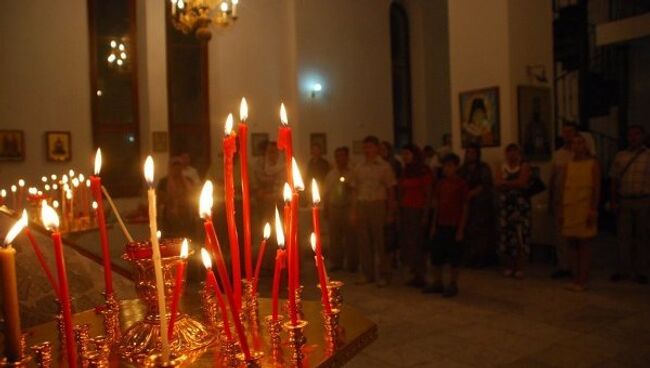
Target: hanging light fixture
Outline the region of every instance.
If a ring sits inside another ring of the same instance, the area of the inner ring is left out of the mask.
[[[211,39],[212,34],[210,28],[211,24],[221,28],[226,28],[235,22],[238,18],[237,9],[239,4],[239,0],[170,0],[171,10],[171,18],[173,26],[184,33],[188,34],[194,32],[199,39],[207,41]]]
[[[127,52],[126,41],[118,39],[114,39],[109,42],[110,47],[110,51],[106,59],[109,65],[110,66],[115,67],[119,69],[127,65]]]

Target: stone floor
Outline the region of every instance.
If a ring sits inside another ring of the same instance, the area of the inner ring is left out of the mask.
[[[389,288],[379,289],[373,285],[355,286],[353,274],[337,273],[330,275],[345,282],[344,301],[362,310],[379,325],[379,339],[349,363],[349,367],[650,367],[650,286],[642,286],[630,283],[613,284],[606,280],[609,271],[605,265],[610,262],[599,259],[596,263],[591,289],[583,294],[564,290],[564,282],[549,279],[550,266],[540,263],[531,265],[524,281],[503,278],[497,269],[481,270],[462,270],[460,287],[461,291],[458,297],[448,300],[439,296],[423,295],[417,290],[402,286],[405,276],[398,276]],[[599,255],[611,254],[612,239],[603,239],[596,247],[600,248]]]

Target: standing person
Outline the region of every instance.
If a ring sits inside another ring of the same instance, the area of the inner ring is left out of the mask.
[[[448,154],[443,161],[443,177],[436,186],[434,197],[435,213],[431,228],[430,235],[433,239],[432,245],[431,260],[434,267],[434,282],[423,290],[423,293],[442,293],[444,297],[452,297],[458,294],[458,282],[460,262],[462,254],[461,242],[464,238],[464,232],[467,216],[467,200],[469,189],[465,181],[456,174],[461,160],[454,154]],[[442,268],[446,262],[450,265],[450,280],[447,287],[443,287],[442,274]]]
[[[390,258],[385,247],[383,227],[387,221],[387,213],[393,212],[395,208],[395,201],[394,194],[396,182],[394,174],[389,164],[379,156],[379,140],[374,136],[368,136],[363,140],[364,159],[353,171],[352,184],[354,191],[354,196],[352,212],[352,218],[357,224],[359,254],[361,263],[362,274],[358,284],[366,284],[374,281],[377,273],[379,277],[377,287],[384,287],[389,284],[391,276]],[[378,267],[376,258],[378,258]]]
[[[598,162],[589,151],[585,139],[580,135],[576,135],[571,141],[573,157],[561,171],[562,190],[559,194],[562,207],[559,216],[562,235],[566,237],[571,255],[573,266],[574,281],[568,288],[574,291],[584,291],[588,280],[590,256],[589,240],[597,235],[597,211],[600,195],[600,170]]]
[[[352,191],[350,187],[350,179],[351,171],[349,165],[349,148],[344,146],[335,149],[335,167],[326,175],[323,195],[324,215],[329,224],[329,255],[327,259],[330,263],[330,272],[345,268],[348,272],[356,272],[358,267],[358,252],[355,233],[351,220],[351,213]]]
[[[442,161],[446,155],[453,153],[452,144],[452,138],[451,134],[448,133],[444,133],[442,137],[442,144],[437,150],[437,154],[438,160],[440,165],[442,165]]]
[[[490,166],[481,160],[481,147],[477,144],[470,144],[466,149],[463,165],[459,169],[458,174],[469,186],[467,223],[465,229],[465,244],[467,255],[467,262],[469,266],[482,267],[496,263],[496,229],[492,172]]]
[[[619,152],[616,156],[610,172],[611,180],[611,206],[618,214],[618,271],[610,277],[612,281],[616,282],[632,275],[639,284],[648,284],[648,279],[646,273],[648,265],[648,257],[650,237],[650,151],[644,143],[646,133],[643,127],[636,125],[632,125],[627,130],[628,149]]]
[[[268,141],[263,144],[264,156],[260,157],[255,163],[252,169],[252,174],[251,187],[255,204],[256,223],[252,229],[262,229],[263,223],[268,222],[272,222],[274,212],[274,208],[278,202],[282,200],[282,189],[286,180],[285,175],[284,161],[281,160],[275,141]]]
[[[162,178],[159,182],[156,188],[161,228],[166,237],[182,237],[195,238],[198,221],[196,203],[197,188],[188,178],[183,175],[183,159],[179,157],[173,157],[170,159],[168,175]]]
[[[562,206],[560,199],[563,184],[561,174],[568,163],[573,159],[572,140],[579,133],[576,125],[572,123],[565,123],[562,129],[561,136],[562,134],[563,145],[553,153],[552,168],[549,189],[549,213],[557,219],[559,217]],[[555,279],[571,277],[570,263],[567,246],[566,238],[562,235],[561,226],[558,225],[554,230],[555,235],[556,269],[550,276]]]
[[[530,200],[525,194],[525,190],[528,186],[531,176],[531,171],[529,165],[523,161],[520,147],[515,144],[509,144],[505,152],[505,161],[502,165],[500,171],[496,173],[495,183],[498,193],[500,240],[500,250],[506,259],[506,266],[503,273],[506,277],[514,276],[519,279],[524,277],[523,267],[525,255],[529,253],[529,242],[531,231],[531,205]]]
[[[201,179],[197,169],[192,166],[191,157],[186,151],[179,156],[182,162],[183,166],[183,175],[189,180],[196,186],[201,185]]]
[[[397,223],[394,211],[388,211],[386,218],[386,222],[384,228],[384,242],[386,250],[389,254],[391,259],[391,266],[397,269],[399,261],[399,245],[400,247],[397,231]],[[397,159],[394,153],[393,145],[389,141],[384,141],[380,143],[379,152],[380,157],[389,164],[393,171],[393,174],[395,178],[401,177],[403,166]],[[393,193],[393,198],[396,198],[396,193]]]
[[[307,176],[310,182],[312,178],[316,180],[320,186],[324,181],[326,176],[331,169],[331,165],[323,156],[323,152],[322,147],[318,144],[312,144],[310,153],[311,157],[308,164],[307,172]]]
[[[432,177],[430,169],[425,165],[423,154],[417,146],[410,144],[402,148],[401,154],[404,167],[402,174],[398,181],[399,215],[399,236],[402,260],[410,269],[413,278],[406,285],[419,288],[426,286],[426,261],[424,257],[423,247],[424,235],[428,217],[428,208],[432,185]]]

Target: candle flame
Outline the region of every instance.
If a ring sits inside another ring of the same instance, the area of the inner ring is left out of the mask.
[[[292,195],[292,191],[290,186],[286,181],[283,187],[283,198],[285,202],[290,202],[291,200]]]
[[[59,202],[56,200],[55,199],[52,203],[53,208],[55,209],[59,208]]]
[[[304,182],[301,175],[299,168],[296,162],[295,157],[292,157],[292,168],[294,184],[294,188],[298,191],[303,191],[305,188]]]
[[[229,136],[232,132],[233,124],[233,116],[231,112],[227,117],[224,130],[226,136]]]
[[[21,179],[19,179],[18,184],[20,187],[24,187],[25,185],[25,180]]]
[[[206,181],[201,191],[199,202],[199,214],[201,218],[207,218],[211,217],[213,202],[213,185],[210,180],[206,180]]]
[[[342,175],[339,179],[340,182],[343,183],[346,181],[345,177],[343,176]]]
[[[288,124],[288,119],[286,109],[284,103],[281,103],[280,112],[280,118],[282,125],[287,126]]]
[[[285,242],[283,226],[277,206],[276,205],[275,212],[275,231],[276,235],[277,243],[280,248],[284,248]]]
[[[28,225],[28,214],[26,210],[24,209],[21,216],[20,221],[22,221],[23,224],[26,228]]]
[[[311,247],[314,252],[316,252],[316,236],[314,232],[312,232],[310,236],[310,241]]]
[[[4,198],[7,196],[7,191],[5,189],[1,189],[3,190],[0,190],[0,195],[3,199]]]
[[[85,182],[87,188],[88,186],[88,189],[91,185],[91,182],[88,178]]]
[[[70,169],[68,173],[69,175],[69,177],[74,177],[75,175],[75,171],[71,169]]]
[[[41,179],[42,182],[45,183],[49,180],[48,179],[46,176],[43,176]]]
[[[210,269],[212,267],[212,263],[211,258],[208,252],[205,248],[201,248],[201,255],[203,264],[206,269]]]
[[[78,176],[79,183],[80,182],[82,183],[85,182],[85,177],[83,173],[80,173]]]
[[[43,201],[41,210],[42,222],[46,229],[53,231],[57,230],[59,226],[59,216],[53,208],[48,205],[46,201]]]
[[[268,240],[270,238],[271,232],[271,228],[270,223],[267,222],[264,227],[263,232],[263,234],[264,240]]]
[[[53,180],[54,181],[58,178],[56,174],[52,174],[50,177],[52,181]]]
[[[316,205],[320,203],[321,199],[317,182],[316,181],[313,177],[312,180],[311,184],[312,196],[312,201],[314,205]]]
[[[72,198],[72,191],[68,190],[66,192],[66,199],[71,200]]]
[[[94,173],[97,177],[100,173],[102,164],[102,159],[101,150],[99,147],[96,152],[94,164]]]
[[[42,196],[43,194],[43,192],[39,190],[38,192],[37,190],[37,195]]]
[[[17,187],[16,185],[12,185],[11,188],[10,187],[12,193],[15,193],[17,191]]]
[[[75,188],[79,186],[79,182],[78,178],[74,178],[72,181],[72,183]]]
[[[25,223],[21,217],[15,224],[14,224],[7,234],[4,240],[4,246],[8,246],[23,229],[25,227]]]
[[[58,190],[59,187],[58,184],[57,185],[56,183],[52,185],[52,189],[54,190]]]
[[[68,182],[68,176],[64,174],[62,177],[61,182],[62,183],[64,184]]]
[[[240,105],[240,121],[244,122],[247,120],[248,116],[248,105],[246,100],[243,96]]]
[[[95,211],[96,209],[97,211],[98,205],[96,201],[93,201],[92,203],[92,207]]]
[[[151,155],[148,155],[145,161],[144,168],[144,175],[148,185],[151,187],[153,186],[154,178],[154,163],[153,159]]]
[[[180,256],[182,259],[187,259],[189,251],[189,244],[187,239],[185,238],[182,243],[181,249]]]
[[[157,230],[156,233],[156,237],[159,241],[161,239],[162,233],[160,230]]]
[[[46,191],[50,191],[50,187],[51,188],[49,184],[46,184],[44,187],[44,188]]]

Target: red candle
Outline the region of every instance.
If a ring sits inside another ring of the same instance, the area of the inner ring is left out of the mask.
[[[246,336],[239,314],[240,310],[234,298],[230,284],[226,267],[223,258],[219,242],[210,217],[213,200],[212,194],[213,188],[211,181],[207,180],[201,192],[199,207],[200,216],[204,219],[204,228],[209,241],[216,251],[217,270],[223,285],[227,297],[236,331],[238,335],[241,349],[246,360],[250,360],[251,356]]]
[[[91,186],[91,190],[96,203],[97,203],[96,213],[100,236],[100,240],[101,244],[104,270],[105,292],[108,294],[113,294],[113,288],[110,251],[103,204],[101,177],[99,177],[102,161],[101,151],[98,147],[95,158],[94,171],[94,175],[90,177]]]
[[[274,272],[272,291],[272,319],[275,323],[278,319],[279,291],[282,269],[284,266],[285,252],[283,248],[285,243],[283,226],[276,206],[275,218],[276,240],[277,238],[278,249],[276,252]]]
[[[28,227],[28,221],[27,214],[26,210],[23,210],[23,214],[21,220],[24,224],[24,231],[29,240],[33,250],[43,271],[45,272],[46,276],[58,298],[59,295],[59,290],[58,286],[50,269],[41,251],[39,246]]]
[[[187,257],[188,257],[188,243],[187,239],[183,239],[180,255],[180,261],[177,266],[176,270],[175,281],[174,289],[172,297],[171,312],[171,317],[170,322],[168,328],[168,339],[172,340],[174,325],[178,316],[177,315],[177,311],[178,305],[182,291],[183,287],[183,277],[185,269]]]
[[[286,173],[287,177],[287,181],[289,185],[293,187],[293,182],[291,162],[293,155],[292,137],[292,133],[291,129],[288,125],[288,119],[286,109],[282,102],[280,109],[280,113],[281,125],[278,131],[278,138],[277,145],[278,149],[284,151]]]
[[[222,320],[224,324],[224,332],[229,341],[232,337],[227,311],[222,295],[221,291],[218,284],[215,276],[212,270],[212,264],[210,256],[206,250],[202,247],[201,252],[203,263],[206,269],[206,287],[211,288],[214,292],[221,312]]]
[[[241,304],[241,268],[239,246],[235,217],[235,202],[233,158],[237,149],[236,144],[236,136],[232,134],[233,118],[232,114],[229,114],[225,125],[225,136],[223,141],[224,159],[224,172],[225,204],[228,233],[231,255],[232,275],[233,289],[235,300],[239,307]]]
[[[65,342],[68,364],[69,367],[74,368],[77,366],[77,358],[75,350],[73,331],[73,325],[68,284],[62,245],[61,235],[58,229],[59,225],[59,219],[56,211],[45,202],[42,202],[42,222],[47,229],[52,231],[51,237],[53,242],[55,257],[60,288],[59,289],[59,298],[62,310],[65,336]]]
[[[256,295],[257,293],[259,281],[259,276],[264,255],[267,242],[270,236],[271,229],[269,223],[266,223],[264,229],[263,236],[258,253],[257,261],[253,281],[253,295]]]
[[[321,230],[320,223],[320,210],[319,205],[320,201],[320,197],[318,185],[315,179],[312,179],[311,185],[312,193],[312,219],[314,234],[316,238],[315,251],[317,257],[322,257],[322,251],[320,239]]]
[[[252,250],[250,200],[249,178],[248,165],[248,145],[247,141],[248,131],[248,126],[246,122],[248,115],[248,106],[245,98],[242,98],[240,106],[240,123],[238,127],[239,150],[242,196],[242,211],[243,221],[245,269],[246,277],[250,282],[254,282],[253,278],[252,259]]]
[[[291,229],[290,227],[292,222],[291,219],[291,204],[293,192],[288,183],[285,183],[283,190],[283,197],[285,205],[283,209],[284,227],[283,225],[284,234],[287,234],[286,243],[287,260],[288,282],[288,286],[290,294],[294,290],[295,284],[293,280],[294,276],[294,272],[292,267],[293,263],[293,256],[294,252],[292,244]]]
[[[321,298],[322,304],[324,309],[327,314],[331,314],[332,311],[328,293],[327,284],[327,276],[325,272],[325,268],[322,256],[318,254],[317,250],[318,248],[318,243],[320,242],[315,233],[312,233],[310,239],[312,249],[316,255],[315,256],[315,261],[318,273],[321,292]]]
[[[294,183],[294,192],[292,196],[291,207],[291,243],[293,250],[294,285],[296,290],[300,285],[300,248],[298,238],[298,228],[299,206],[299,191],[303,191],[305,188],[303,180],[297,164],[295,158],[292,158],[292,168]]]

